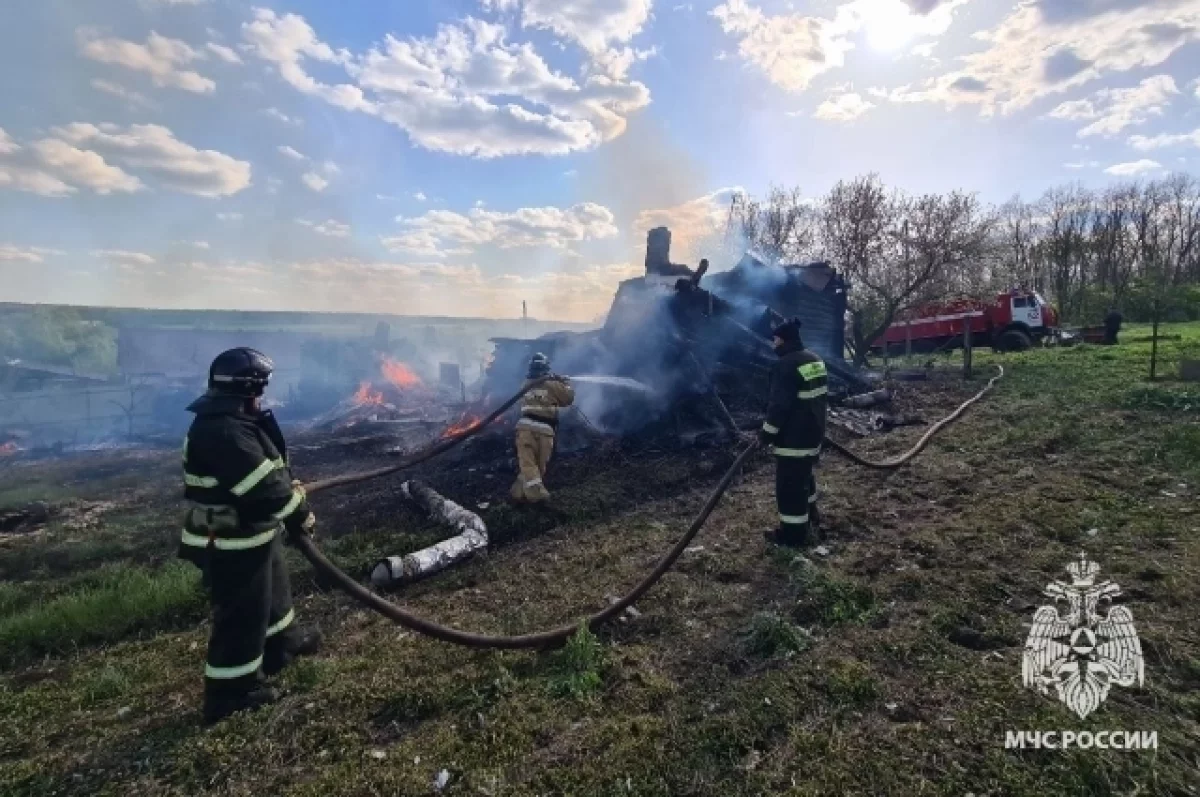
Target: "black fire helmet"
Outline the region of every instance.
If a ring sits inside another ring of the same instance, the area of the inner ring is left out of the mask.
[[[539,352],[533,355],[530,362],[528,372],[529,378],[537,378],[549,374],[551,369],[549,358],[544,354]]]
[[[800,341],[800,332],[802,324],[799,318],[793,318],[781,324],[773,330],[772,336],[780,339],[786,343],[794,343]]]
[[[214,359],[209,370],[208,388],[212,391],[251,398],[261,396],[266,388],[274,368],[273,362],[266,355],[252,348],[240,347],[223,352]]]

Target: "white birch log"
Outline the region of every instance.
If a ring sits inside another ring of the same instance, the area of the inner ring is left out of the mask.
[[[378,562],[372,570],[371,579],[374,586],[382,588],[399,585],[436,573],[485,549],[488,544],[488,534],[485,524],[479,516],[443,496],[420,482],[408,481],[401,485],[402,494],[426,511],[432,518],[446,524],[456,531],[456,535],[424,549],[402,556],[392,556]]]

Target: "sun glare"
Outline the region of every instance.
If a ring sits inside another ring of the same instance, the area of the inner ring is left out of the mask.
[[[920,20],[902,0],[865,0],[860,5],[867,42],[874,49],[887,52],[899,50],[913,40],[920,32]]]

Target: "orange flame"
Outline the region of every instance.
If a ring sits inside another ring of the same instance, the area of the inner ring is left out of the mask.
[[[369,382],[362,382],[359,388],[352,397],[356,405],[381,405],[385,402],[381,391],[372,391],[371,386]]]
[[[443,433],[442,437],[447,438],[473,430],[481,425],[483,419],[478,416],[464,416],[451,426]]]
[[[391,384],[402,389],[420,386],[422,381],[407,365],[398,361],[385,357],[381,365],[382,374]]]

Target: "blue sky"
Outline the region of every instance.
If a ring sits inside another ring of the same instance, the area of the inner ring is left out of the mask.
[[[478,0],[430,1],[46,0],[8,5],[0,31],[0,300],[130,305],[515,316],[525,298],[536,317],[588,321],[606,309],[617,281],[638,274],[645,228],[666,222],[675,230],[677,261],[706,255],[732,190],[764,191],[772,183],[796,185],[815,198],[838,180],[873,171],[910,192],[972,189],[993,203],[1076,179],[1092,186],[1189,169],[1200,140],[1200,0],[794,0]]]

